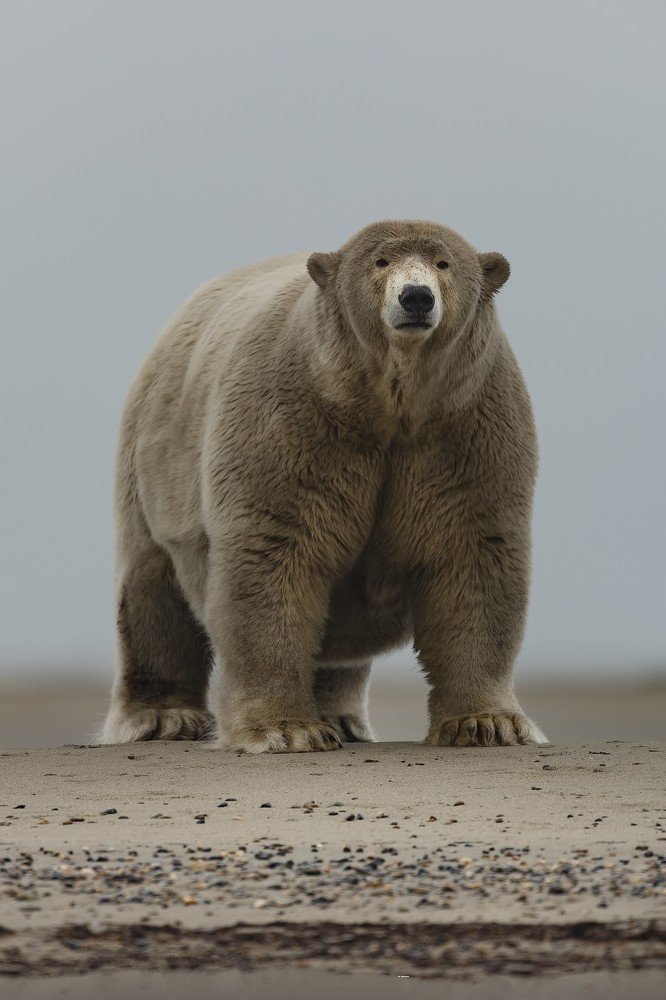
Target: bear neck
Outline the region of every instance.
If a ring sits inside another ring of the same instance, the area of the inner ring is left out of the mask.
[[[384,340],[378,345],[360,342],[339,307],[322,296],[317,303],[314,343],[306,338],[313,348],[309,360],[315,391],[335,415],[336,423],[347,428],[350,436],[363,438],[369,442],[386,445],[401,437],[413,437],[451,419],[451,414],[470,405],[479,393],[493,366],[503,338],[492,303],[481,306],[453,336],[440,329],[435,331],[427,341],[406,350]]]

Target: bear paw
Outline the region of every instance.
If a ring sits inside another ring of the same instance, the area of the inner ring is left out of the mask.
[[[322,722],[310,722],[298,720],[286,720],[270,725],[249,726],[231,731],[224,745],[253,754],[268,752],[275,753],[325,751],[338,749],[341,745],[340,737],[332,727]]]
[[[503,746],[521,744],[543,744],[549,741],[534,723],[521,713],[499,713],[484,713],[446,718],[431,727],[425,742],[435,746]]]
[[[215,716],[207,710],[188,707],[151,707],[143,705],[112,706],[99,738],[101,744],[119,744],[135,742],[159,740],[198,740],[210,738],[215,730]]]
[[[334,730],[342,741],[349,742],[376,742],[376,737],[371,728],[368,719],[355,713],[333,714],[324,713],[321,720]]]

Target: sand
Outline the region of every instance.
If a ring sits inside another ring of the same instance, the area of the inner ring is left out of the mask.
[[[658,967],[664,960],[664,851],[665,839],[663,744],[636,741],[487,749],[437,749],[415,744],[355,744],[331,753],[248,756],[202,744],[158,743],[129,746],[5,749],[0,757],[0,971],[9,974],[85,972],[100,968],[257,968],[296,961],[325,968],[425,975],[496,971],[505,974]]]
[[[38,980],[31,978],[12,981],[8,986],[13,1000],[50,1000],[57,997],[63,1000],[89,1000],[94,997],[104,1000],[125,1000],[136,997],[146,1000],[181,1000],[186,996],[196,996],[197,1000],[264,1000],[268,998],[310,998],[314,995],[320,1000],[339,1000],[341,993],[350,989],[363,1000],[441,1000],[444,995],[460,1000],[542,1000],[561,1000],[565,996],[583,997],[588,1000],[653,1000],[663,988],[663,973],[658,970],[623,973],[594,972],[542,977],[536,987],[533,977],[498,974],[477,979],[457,979],[453,991],[443,994],[441,980],[428,981],[412,977],[369,974],[344,975],[311,969],[299,970],[280,968],[262,972],[223,971],[214,973],[184,971],[154,972],[105,972]]]
[[[121,747],[47,746],[48,741],[84,744],[105,708],[106,684],[2,682],[0,689],[0,855],[0,993],[19,998],[96,995],[102,1000],[131,996],[231,995],[246,998],[268,994],[324,997],[348,988],[364,996],[440,996],[442,980],[455,980],[456,997],[617,996],[651,994],[666,962],[664,858],[666,839],[663,726],[664,685],[654,681],[605,685],[550,681],[522,685],[522,701],[556,742],[543,748],[435,749],[412,742],[350,744],[332,753],[250,757],[203,744],[153,743]],[[424,685],[414,680],[374,684],[371,701],[373,722],[384,740],[418,740],[424,727]]]

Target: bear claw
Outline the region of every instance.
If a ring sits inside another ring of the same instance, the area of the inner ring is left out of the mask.
[[[142,705],[118,705],[111,709],[99,738],[99,742],[105,744],[117,744],[161,740],[186,740],[193,741],[211,738],[215,730],[215,716],[205,709],[186,707],[150,707]]]
[[[435,746],[506,746],[520,744],[542,744],[548,742],[546,737],[527,717],[520,713],[486,713],[477,715],[450,717],[431,727],[425,742]]]
[[[341,739],[333,728],[323,722],[308,722],[296,720],[280,721],[273,726],[255,726],[233,731],[223,743],[231,748],[254,754],[266,752],[278,753],[326,751],[341,748]]]

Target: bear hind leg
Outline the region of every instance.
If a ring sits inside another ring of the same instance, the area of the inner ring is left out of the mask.
[[[371,662],[359,665],[329,666],[318,666],[315,673],[314,684],[314,691],[319,717],[332,728],[343,741],[356,742],[372,741],[376,739],[369,722],[367,704],[367,697],[370,678]]]
[[[152,541],[128,565],[122,577],[119,594],[117,627],[120,663],[109,712],[100,735],[101,743],[121,743],[163,739],[174,740],[196,740],[213,734],[216,722],[206,703],[208,681],[213,659],[208,637],[193,615],[180,589],[170,556]]]

